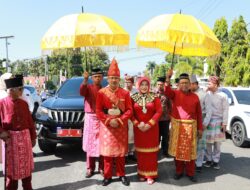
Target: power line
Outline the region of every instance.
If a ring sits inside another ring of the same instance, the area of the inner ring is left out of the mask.
[[[218,8],[220,3],[222,3],[222,0],[218,0],[217,3],[216,1],[214,5],[209,8],[211,9],[208,9],[206,13],[201,17],[201,20],[208,16],[209,15],[217,8]]]
[[[206,10],[213,4],[213,1],[215,2],[216,0],[207,0],[200,10],[199,10],[197,14],[195,14],[197,18],[198,18],[203,15]]]
[[[132,60],[145,58],[150,57],[161,55],[163,55],[167,53],[165,52],[161,52],[163,53],[149,54],[151,55],[137,56],[129,58],[119,59],[120,62],[123,62]]]

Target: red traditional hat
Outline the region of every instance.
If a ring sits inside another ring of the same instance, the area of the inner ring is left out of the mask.
[[[114,57],[110,65],[108,72],[108,76],[115,76],[120,77],[120,70],[119,70],[117,61],[116,61]]]

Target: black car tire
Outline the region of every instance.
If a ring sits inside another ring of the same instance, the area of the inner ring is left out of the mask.
[[[231,136],[232,140],[235,145],[235,146],[239,147],[243,147],[247,145],[247,144],[246,140],[245,142],[246,136],[245,126],[244,123],[240,121],[235,121],[237,122],[234,122],[231,128]]]
[[[38,143],[39,147],[43,152],[48,154],[52,154],[54,153],[56,149],[56,145],[57,145],[56,143],[52,143],[47,141],[43,139],[38,139]]]

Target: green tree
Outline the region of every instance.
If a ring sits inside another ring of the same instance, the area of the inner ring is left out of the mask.
[[[225,72],[224,74],[225,69],[223,68],[223,64],[225,60],[228,55],[229,51],[228,36],[228,25],[226,20],[225,17],[222,17],[215,22],[213,31],[221,43],[221,52],[220,56],[216,56],[209,59],[208,58],[209,68],[210,68],[209,71],[210,74],[214,74],[218,76],[223,79],[225,76]]]
[[[3,63],[7,60],[5,59],[0,59],[0,71],[1,73],[5,73],[6,71],[6,69],[7,68],[3,67]]]
[[[152,77],[154,72],[155,66],[156,68],[156,63],[153,61],[148,61],[147,65],[146,66],[147,70],[150,72],[150,76]]]
[[[249,75],[248,76],[249,70],[249,64],[247,60],[247,55],[249,46],[248,41],[248,34],[245,21],[244,20],[242,16],[240,16],[239,19],[235,19],[232,24],[232,26],[229,32],[228,38],[229,48],[228,55],[223,63],[225,75],[224,82],[227,85],[231,85],[235,86],[240,85],[249,85],[248,81]]]

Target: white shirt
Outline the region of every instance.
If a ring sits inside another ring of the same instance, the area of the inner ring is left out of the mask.
[[[202,111],[203,121],[203,126],[207,127],[210,121],[212,114],[211,100],[210,97],[203,89],[199,88],[194,92],[197,94],[199,98]]]
[[[229,106],[228,101],[227,95],[222,92],[219,92],[217,89],[217,91],[213,93],[214,92],[209,91],[208,94],[210,96],[211,102],[212,112],[212,116],[211,118],[221,119],[223,124],[223,125],[227,125],[228,117]]]
[[[7,94],[6,90],[0,90],[0,99],[2,99],[8,96],[8,92]]]

